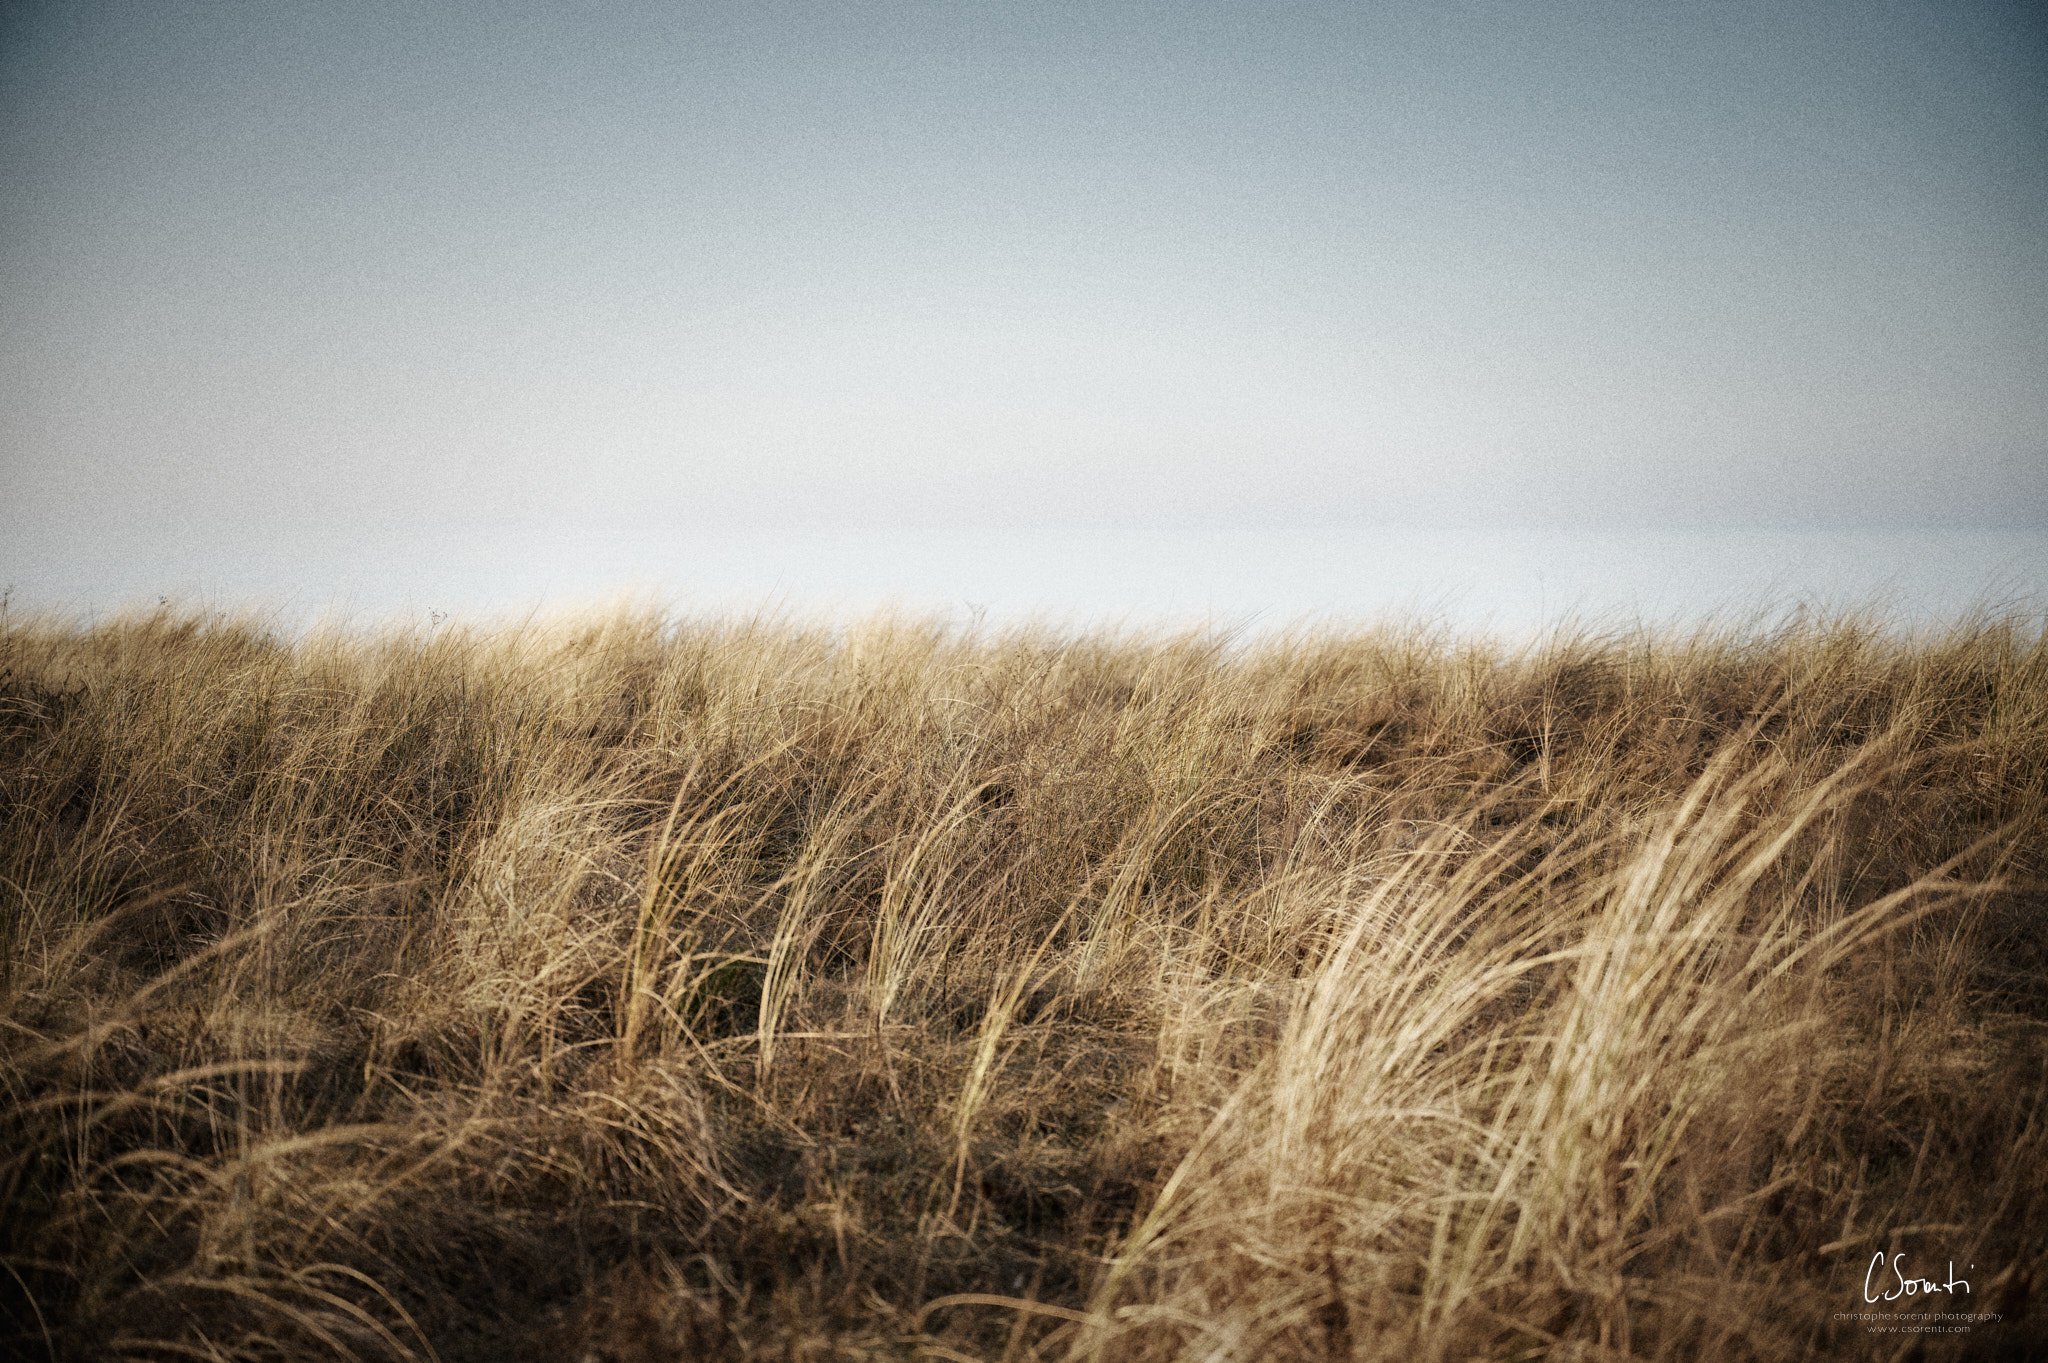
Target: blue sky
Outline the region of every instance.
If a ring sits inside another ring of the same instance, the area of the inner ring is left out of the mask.
[[[506,5],[15,4],[0,22],[0,460],[0,576],[76,604],[189,588],[317,594],[383,554],[419,583],[496,578],[501,603],[546,585],[521,570],[609,545],[622,585],[687,579],[690,543],[744,531],[768,565],[821,536],[1090,536],[1133,544],[1221,535],[1867,533],[2040,536],[2048,509],[2048,32],[2026,7],[1970,4],[1152,4]]]

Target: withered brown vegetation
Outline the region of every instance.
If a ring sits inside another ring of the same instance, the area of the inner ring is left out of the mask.
[[[13,617],[0,644],[0,1354],[51,1359],[693,1359],[1216,1360],[2037,1356],[2045,1338],[2026,1300],[2048,1266],[2048,897],[2048,649],[2037,621],[1989,618],[1917,638],[1846,620],[1675,635],[1563,633],[1521,650],[1411,630],[1264,640],[955,630],[886,618],[848,629],[619,615],[553,626],[297,634],[167,611],[88,626]],[[1971,1292],[1870,1308],[1862,1288],[1875,1253],[1937,1280],[1951,1260]],[[1905,1306],[2003,1315],[1962,1335],[1878,1336],[1841,1313]]]

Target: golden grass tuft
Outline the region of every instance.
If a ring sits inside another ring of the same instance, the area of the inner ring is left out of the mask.
[[[840,628],[617,615],[548,626],[284,635],[244,620],[160,612],[93,625],[0,619],[0,1355],[52,1359],[965,1359],[986,1362],[2039,1357],[2048,1343],[2026,1300],[2048,1267],[2048,644],[2037,621],[1987,618],[1913,638],[1853,619],[1680,635],[1560,633],[1521,651],[1411,629],[1272,639],[968,631],[891,618]],[[1896,1252],[1928,1278],[1955,1262],[1971,1293],[1866,1304],[1870,1258]],[[1997,1312],[1964,1333],[1879,1334],[1847,1312]]]

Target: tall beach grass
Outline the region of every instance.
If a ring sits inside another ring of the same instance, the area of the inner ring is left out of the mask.
[[[1419,628],[1273,638],[968,630],[887,617],[844,628],[619,614],[545,625],[284,634],[241,619],[162,611],[93,624],[7,617],[0,638],[0,1354],[58,1359],[958,1359],[1011,1362],[2048,1357],[2032,1294],[2048,1262],[2048,645],[2037,620],[1987,617],[1912,638],[1854,618],[1684,633],[1564,631],[1517,649]],[[1965,1330],[1887,1334],[1857,1312],[1995,1314]],[[1951,1264],[1969,1290],[1869,1303],[1894,1271],[1941,1280]]]

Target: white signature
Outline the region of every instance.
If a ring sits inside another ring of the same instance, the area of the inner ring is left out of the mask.
[[[1887,1256],[1881,1251],[1874,1255],[1867,1269],[1863,1292],[1865,1302],[1890,1301],[1921,1293],[1946,1292],[1952,1295],[1959,1290],[1966,1294],[1971,1291],[1969,1281],[1955,1277],[1953,1261],[1949,1261],[1947,1282],[1909,1276],[1901,1266],[1905,1255],[1901,1251],[1889,1257],[1891,1271],[1898,1285],[1880,1293],[1873,1291],[1873,1279],[1887,1262]]]

